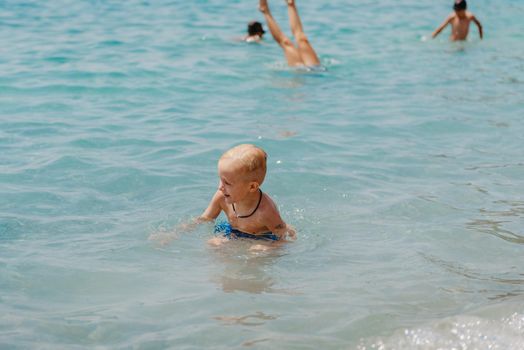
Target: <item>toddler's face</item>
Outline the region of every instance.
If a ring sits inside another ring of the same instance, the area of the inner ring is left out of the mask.
[[[226,202],[229,204],[238,202],[244,199],[250,193],[250,182],[246,177],[244,171],[233,163],[235,162],[227,159],[219,161],[218,165],[219,183],[219,190],[224,194]]]

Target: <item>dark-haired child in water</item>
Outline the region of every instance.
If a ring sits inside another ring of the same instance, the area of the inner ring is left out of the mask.
[[[249,42],[260,42],[263,38],[263,34],[264,36],[265,32],[261,23],[257,21],[253,21],[248,23],[247,30],[247,34],[244,38],[244,41]]]
[[[299,67],[303,66],[310,67],[316,67],[320,66],[320,61],[303,30],[302,24],[294,0],[286,0],[288,7],[288,13],[291,30],[296,42],[296,46],[281,30],[277,23],[272,16],[268,5],[267,0],[259,0],[259,9],[264,15],[268,27],[275,41],[280,45],[284,52],[288,65],[292,67]]]
[[[483,32],[481,23],[478,20],[471,12],[467,11],[467,5],[466,0],[456,0],[453,7],[454,10],[438,28],[432,33],[432,38],[435,38],[448,24],[452,24],[452,29],[450,37],[450,41],[459,41],[466,40],[467,36],[468,36],[470,23],[473,21],[478,27],[480,39],[484,38],[483,37]]]

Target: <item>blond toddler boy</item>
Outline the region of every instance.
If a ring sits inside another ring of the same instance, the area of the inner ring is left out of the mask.
[[[250,144],[241,144],[227,151],[221,156],[218,163],[219,186],[207,208],[197,220],[202,221],[214,221],[222,211],[227,216],[228,224],[224,237],[217,237],[209,243],[219,244],[223,241],[232,238],[245,238],[268,241],[283,241],[287,238],[296,239],[296,234],[293,228],[286,224],[282,218],[274,201],[260,189],[266,174],[266,165],[267,155],[262,149]]]
[[[295,230],[284,222],[274,201],[260,189],[266,174],[266,165],[267,155],[262,149],[250,144],[241,144],[225,152],[218,161],[219,186],[205,211],[197,218],[190,223],[180,226],[181,231],[187,231],[193,229],[196,224],[214,221],[223,211],[227,218],[227,223],[216,224],[215,231],[223,234],[210,239],[209,243],[213,245],[219,245],[231,239],[244,238],[259,241],[265,241],[269,243],[284,242],[287,238],[296,239]],[[158,241],[163,245],[167,244],[178,236],[177,232],[169,233],[153,233],[149,239]]]

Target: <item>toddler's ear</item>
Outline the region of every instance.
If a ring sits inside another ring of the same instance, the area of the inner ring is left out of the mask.
[[[253,180],[250,184],[250,191],[253,192],[258,191],[259,187],[260,186],[258,182],[254,181]]]

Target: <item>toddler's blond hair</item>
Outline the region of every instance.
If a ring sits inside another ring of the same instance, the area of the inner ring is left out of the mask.
[[[221,156],[219,161],[228,159],[235,162],[238,166],[238,170],[243,171],[246,175],[250,177],[249,181],[257,181],[260,186],[263,182],[267,171],[266,165],[267,155],[265,151],[255,145],[249,144],[241,144],[230,149]]]

